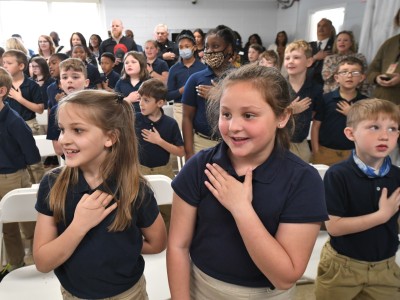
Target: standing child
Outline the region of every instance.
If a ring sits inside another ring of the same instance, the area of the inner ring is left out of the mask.
[[[115,64],[115,56],[110,52],[105,52],[101,54],[100,63],[103,73],[101,74],[102,88],[108,91],[114,91],[115,86],[118,81],[120,78],[120,74],[116,72],[113,68]]]
[[[302,275],[306,267],[322,221],[327,220],[322,181],[315,169],[288,151],[289,143],[289,132],[287,125],[290,117],[288,84],[276,69],[249,64],[230,73],[217,87],[216,93],[210,100],[209,112],[219,115],[219,128],[223,141],[216,146],[199,152],[188,161],[172,183],[174,193],[167,257],[168,273],[172,299],[290,299],[296,282]]]
[[[141,172],[145,175],[158,174],[166,175],[172,179],[175,177],[170,159],[170,154],[181,157],[184,156],[184,149],[182,137],[176,120],[164,114],[162,108],[165,103],[165,98],[167,93],[167,89],[162,81],[155,79],[149,79],[142,84],[138,91],[141,97],[140,102],[140,106],[141,112],[136,113],[135,126],[139,144],[139,159]],[[164,205],[160,207],[161,212],[168,230],[171,210],[171,205]]]
[[[260,54],[258,64],[262,66],[269,67],[274,67],[279,70],[280,63],[278,53],[273,50],[267,50]]]
[[[31,129],[33,135],[40,135],[44,133],[43,130],[36,120],[36,113],[42,114],[44,110],[44,105],[39,85],[27,76],[24,71],[28,65],[28,60],[26,55],[20,50],[7,50],[3,56],[3,67],[9,72],[12,77],[13,82],[6,101],[25,121]],[[33,183],[39,183],[44,173],[43,163],[41,162],[29,166],[30,175]]]
[[[41,158],[30,128],[24,121],[8,104],[3,102],[12,86],[12,79],[9,73],[5,69],[0,67],[0,165],[0,199],[10,191],[19,188],[24,188],[32,186],[29,174],[27,170],[27,166],[39,162]],[[0,271],[0,281],[11,271],[24,265],[25,252],[21,237],[19,223],[8,223],[3,225],[4,242],[9,262],[4,269]],[[20,223],[25,235],[33,237],[34,226],[30,223]]]
[[[353,104],[348,112],[345,133],[346,137],[355,143],[355,149],[349,159],[330,167],[324,177],[326,200],[330,219],[326,223],[326,227],[330,235],[330,239],[323,248],[318,269],[318,276],[316,282],[316,298],[321,300],[340,299],[370,299],[389,300],[400,299],[400,269],[394,259],[399,246],[398,227],[400,196],[400,169],[392,164],[389,155],[396,145],[399,135],[400,113],[399,108],[394,104],[386,100],[376,99],[368,99]]]
[[[88,90],[74,93],[65,97],[59,104],[57,118],[61,133],[59,140],[66,159],[66,166],[54,170],[45,176],[40,185],[36,207],[38,215],[34,248],[35,263],[39,271],[46,272],[53,270],[60,281],[64,299],[101,299],[111,297],[115,299],[148,299],[143,275],[144,261],[141,254],[158,253],[165,249],[166,241],[166,230],[155,199],[144,178],[140,176],[136,137],[133,125],[134,117],[132,107],[119,96],[105,91]]]
[[[74,47],[73,45],[71,57],[81,59],[84,63],[86,67],[87,71],[87,77],[89,80],[89,84],[88,88],[91,89],[102,89],[102,83],[100,73],[97,67],[97,65],[95,66],[90,63],[87,62],[87,54],[85,51],[85,47],[81,45],[75,45]]]
[[[48,98],[47,89],[55,80],[50,74],[49,67],[45,59],[39,56],[35,56],[30,60],[30,64],[32,68],[33,72],[32,80],[34,80],[40,87],[43,102],[45,110],[46,109],[48,109]]]
[[[288,74],[288,82],[295,93],[294,97],[295,97],[291,104],[292,111],[294,115],[294,131],[291,140],[290,150],[301,158],[306,162],[309,162],[311,157],[311,151],[307,139],[310,129],[313,110],[316,103],[322,99],[322,85],[316,83],[310,74],[307,74],[307,68],[311,66],[312,62],[312,49],[306,41],[302,40],[298,40],[287,45],[285,52],[285,56],[284,65]]]
[[[344,131],[346,124],[346,116],[351,105],[358,101],[367,97],[359,92],[357,89],[365,78],[364,71],[364,65],[362,61],[354,57],[348,57],[338,63],[338,67],[334,76],[340,87],[332,92],[323,95],[323,99],[316,104],[316,113],[312,124],[311,133],[311,140],[313,156],[312,162],[315,164],[324,164],[330,166],[340,161],[347,159],[354,147],[354,143],[345,136]]]
[[[116,84],[115,91],[124,95],[124,99],[132,104],[136,113],[140,111],[139,100],[140,102],[140,96],[138,90],[141,84],[146,80],[150,78],[149,73],[147,67],[146,59],[143,54],[135,51],[131,51],[125,54],[123,62],[123,68],[121,78]]]
[[[78,91],[83,90],[88,87],[89,81],[87,78],[87,70],[85,65],[83,61],[79,59],[75,58],[70,58],[63,61],[59,64],[60,74],[60,84],[63,91],[64,95],[68,95],[74,92]],[[63,153],[60,145],[58,141],[60,134],[60,130],[56,121],[56,116],[58,107],[58,103],[51,108],[49,115],[48,129],[46,139],[52,140],[55,151],[57,155],[62,155]]]
[[[60,80],[60,70],[59,65],[61,61],[68,59],[67,55],[63,53],[56,53],[51,56],[48,61],[50,75],[55,79],[55,82],[50,85],[47,89],[48,103],[48,109],[50,110],[61,98],[65,96],[65,94],[62,89],[61,87]]]

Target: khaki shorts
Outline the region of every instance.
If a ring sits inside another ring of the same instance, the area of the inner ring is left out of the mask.
[[[312,163],[315,164],[324,164],[330,166],[334,164],[342,161],[348,159],[351,153],[351,150],[337,150],[328,148],[320,145],[319,148],[318,153],[314,154],[312,158]]]
[[[378,262],[366,262],[352,259],[346,256],[338,254],[331,246],[329,240],[323,248],[318,269],[318,275],[315,284],[315,294],[317,300],[348,300],[352,299],[367,300],[371,299],[382,300],[400,300],[400,268],[396,263],[394,257]]]
[[[200,300],[207,299],[230,300],[261,300],[265,299],[280,300],[288,300],[293,298],[295,286],[294,286],[288,290],[281,290],[266,288],[257,288],[241,286],[224,282],[216,279],[207,275],[195,266],[192,264],[190,287],[191,299]]]
[[[142,275],[138,282],[131,288],[126,291],[122,293],[112,297],[104,298],[101,300],[148,300],[148,296],[146,290],[146,282],[144,276],[145,275]],[[61,286],[61,290],[62,296],[64,300],[84,300],[81,298],[75,297]]]
[[[303,140],[302,142],[298,143],[290,143],[290,151],[299,157],[304,161],[308,163],[310,162],[311,154],[310,146],[309,145],[307,140]]]

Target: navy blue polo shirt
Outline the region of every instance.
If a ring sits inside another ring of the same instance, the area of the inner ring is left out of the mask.
[[[197,208],[195,230],[190,248],[190,256],[196,266],[208,275],[222,281],[238,285],[252,287],[274,287],[271,283],[256,266],[247,251],[234,219],[229,211],[225,209],[206,187],[203,181],[209,181],[204,172],[207,163],[216,163],[238,180],[244,182],[244,176],[238,177],[227,154],[228,147],[223,141],[216,146],[203,150],[193,156],[184,166],[172,183],[175,193],[187,203]],[[280,223],[300,223],[321,222],[327,219],[327,214],[322,180],[315,168],[304,162],[298,157],[286,150],[282,152],[274,150],[266,161],[254,170],[252,183],[253,193],[252,204],[262,223],[271,235],[275,236]]]
[[[341,101],[347,101],[340,96],[339,88],[329,93],[324,94],[322,99],[316,104],[316,113],[313,119],[321,122],[319,134],[319,144],[330,149],[343,150],[349,150],[354,148],[354,142],[349,140],[344,134],[344,130],[346,126],[346,116],[336,110],[337,108],[337,104]],[[358,92],[356,97],[348,102],[350,105],[358,101],[367,97]]]
[[[100,73],[97,67],[96,67],[91,64],[86,63],[87,73],[87,74],[89,80],[89,84],[88,89],[97,89],[97,84],[101,84],[102,80],[101,79]]]
[[[56,121],[56,117],[58,105],[58,103],[56,103],[50,110],[48,113],[48,125],[46,139],[49,140],[58,140],[60,134],[60,130],[57,122]]]
[[[56,81],[49,85],[47,89],[48,103],[48,108],[50,108],[57,104],[57,100],[55,98],[57,94],[63,93],[63,91],[59,86],[60,83],[58,78]]]
[[[106,229],[110,226],[116,215],[116,209],[112,212],[99,224],[90,230],[84,237],[69,259],[58,267],[54,271],[62,286],[76,297],[87,299],[96,299],[112,297],[129,289],[139,280],[143,273],[144,267],[144,261],[141,255],[143,240],[141,229],[151,226],[157,218],[159,212],[156,200],[150,188],[142,182],[139,188],[139,197],[132,206],[132,223],[127,229],[117,232],[110,232]],[[106,181],[111,190],[102,185],[92,191],[82,174],[79,170],[78,184],[68,186],[65,205],[65,222],[57,222],[57,234],[61,235],[72,222],[77,204],[84,194],[90,194],[98,189],[113,194],[117,185],[111,180]],[[61,169],[57,168],[45,175],[40,184],[37,203],[35,207],[38,212],[48,216],[53,216],[53,212],[49,207],[48,195]]]
[[[99,49],[99,58],[105,52],[109,52],[114,53],[114,48],[117,44],[117,42],[111,37],[101,42]],[[127,48],[128,51],[138,51],[137,46],[133,39],[124,36],[123,35],[119,41],[119,44],[124,44]],[[120,75],[123,67],[123,63],[121,62],[113,67],[114,71],[116,71]]]
[[[115,91],[122,94],[125,97],[127,97],[131,92],[138,91],[138,90],[143,82],[141,81],[140,81],[134,86],[131,84],[130,79],[128,76],[127,78],[123,79],[122,78],[118,80],[115,86]],[[136,102],[132,104],[135,112],[140,112],[140,109],[139,102]]]
[[[300,90],[295,94],[294,99],[299,96],[301,100],[302,99],[307,97],[311,98],[312,102],[308,109],[299,114],[295,114],[294,117],[295,126],[293,134],[291,138],[291,143],[300,143],[306,139],[308,135],[310,129],[310,125],[312,118],[312,111],[315,110],[316,103],[322,100],[323,91],[323,87],[319,84],[313,80],[312,76],[307,75],[304,83]]]
[[[116,84],[120,78],[120,74],[119,74],[113,70],[107,74],[103,73],[101,73],[101,80],[102,82],[106,82],[108,79],[108,86],[113,89],[114,89]]]
[[[198,132],[204,135],[208,136],[212,136],[212,131],[206,117],[206,106],[207,100],[197,94],[196,86],[201,85],[212,85],[211,80],[217,77],[216,76],[211,68],[208,65],[204,70],[197,72],[190,76],[186,83],[184,88],[184,92],[181,99],[183,104],[191,106],[196,108],[196,111],[193,122],[193,129]]]
[[[379,200],[383,188],[387,188],[389,197],[400,185],[400,170],[397,166],[392,166],[388,174],[382,177],[374,178],[367,177],[356,165],[352,156],[348,160],[341,162],[330,167],[327,171],[324,177],[324,182],[327,206],[329,214],[340,217],[356,217],[373,213],[379,209]],[[339,254],[344,255],[357,260],[373,262],[384,260],[394,256],[399,247],[398,228],[397,220],[399,216],[399,210],[385,223],[361,232],[339,236],[331,236],[330,242],[332,246]]]
[[[161,75],[164,72],[169,72],[169,67],[167,63],[163,60],[159,58],[156,58],[152,64],[152,67],[155,72]]]
[[[54,80],[56,79],[49,77],[43,84],[40,88],[44,105],[44,108],[47,109],[48,107],[48,97],[47,90],[50,85],[56,81]]]
[[[206,68],[206,65],[202,63],[197,59],[195,59],[194,63],[188,67],[184,65],[181,61],[176,63],[170,68],[169,73],[167,85],[168,89],[167,98],[168,101],[172,100],[176,103],[180,103],[182,96],[179,91],[180,88],[184,86],[190,76],[191,75]]]
[[[32,134],[31,130],[24,120],[5,102],[5,106],[0,111],[0,174],[9,174],[17,172],[19,170],[24,169],[29,165],[37,163],[41,160],[41,157]]]
[[[142,129],[149,129],[155,128],[159,133],[162,139],[171,144],[178,146],[183,146],[183,141],[179,127],[175,119],[172,118],[163,114],[159,120],[155,122],[152,121],[141,113],[136,113],[135,122],[135,129],[139,144],[139,160],[141,165],[151,168],[167,165],[170,157],[170,153],[158,145],[145,141],[141,133]]]
[[[21,91],[22,97],[29,101],[33,103],[39,104],[43,104],[42,94],[39,86],[36,82],[24,75],[24,82],[20,85],[19,90]],[[10,107],[14,110],[26,121],[32,120],[36,117],[36,113],[30,110],[24,106],[14,99],[8,96],[5,100],[9,103]]]

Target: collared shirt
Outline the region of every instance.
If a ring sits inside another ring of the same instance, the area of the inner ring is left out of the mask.
[[[48,109],[52,109],[50,108],[57,104],[57,100],[55,98],[57,94],[63,93],[63,90],[59,87],[60,83],[59,79],[56,79],[56,81],[49,85],[47,89],[48,101]]]
[[[343,99],[340,95],[340,88],[334,91],[323,95],[323,98],[316,104],[316,112],[314,119],[321,122],[319,134],[319,144],[330,149],[341,150],[349,150],[354,148],[354,142],[350,141],[344,134],[344,130],[346,126],[346,116],[336,110],[337,108],[337,104],[341,101],[347,101],[350,105],[362,99],[366,99],[367,97],[358,92],[355,98],[349,101]]]
[[[227,154],[228,147],[223,141],[216,146],[203,150],[196,154],[188,161],[172,182],[172,187],[177,195],[190,205],[197,208],[195,229],[190,249],[190,256],[196,266],[208,275],[228,283],[252,287],[273,287],[273,285],[257,267],[248,253],[234,219],[231,214],[212,194],[205,185],[204,181],[209,181],[204,172],[207,163],[216,163],[236,179],[243,182],[244,176],[238,177]],[[275,236],[280,223],[302,223],[319,222],[327,220],[327,214],[321,177],[315,169],[287,150],[280,151],[274,150],[266,161],[253,170],[252,189],[253,193],[252,206],[270,235]]]
[[[196,108],[196,110],[193,122],[193,129],[198,132],[204,135],[208,136],[212,135],[211,127],[208,123],[206,116],[206,106],[207,100],[202,97],[198,94],[196,90],[196,86],[201,85],[212,85],[211,81],[216,77],[212,69],[208,65],[204,70],[197,72],[190,76],[185,85],[184,92],[182,96],[182,103]]]
[[[169,67],[166,61],[163,60],[159,58],[157,58],[153,61],[152,65],[153,71],[161,75],[164,72],[169,72]]]
[[[167,165],[170,157],[170,153],[158,145],[148,142],[143,139],[142,132],[143,129],[151,130],[154,128],[158,131],[162,139],[171,144],[178,146],[183,146],[183,141],[179,127],[175,119],[172,118],[163,114],[159,120],[155,122],[151,121],[148,117],[139,112],[135,116],[135,126],[136,134],[139,144],[139,159],[141,165],[151,168]]]
[[[101,78],[102,82],[106,82],[108,79],[108,86],[113,89],[114,89],[116,84],[120,78],[120,74],[119,74],[113,70],[111,72],[107,74],[103,73],[101,73]]]
[[[142,276],[144,268],[144,261],[141,255],[143,240],[141,229],[151,226],[157,218],[159,211],[154,195],[150,188],[142,182],[139,188],[138,197],[132,207],[132,221],[128,228],[118,232],[110,232],[108,228],[115,218],[117,209],[113,211],[101,222],[87,233],[69,258],[54,271],[62,286],[74,296],[85,299],[102,299],[117,295],[131,288]],[[58,236],[62,234],[72,222],[77,204],[85,194],[91,194],[98,189],[111,194],[115,193],[116,185],[112,180],[107,180],[107,185],[109,189],[103,184],[93,190],[89,186],[80,170],[77,184],[68,186],[65,203],[65,222],[56,223]],[[35,207],[38,212],[47,216],[53,216],[53,212],[49,206],[49,194],[62,168],[58,168],[45,175],[41,181],[38,193],[38,199]]]
[[[324,181],[326,201],[329,214],[343,218],[352,217],[358,217],[374,213],[379,210],[379,202],[383,188],[387,188],[389,197],[400,185],[400,170],[397,166],[392,166],[388,174],[382,177],[370,178],[360,170],[350,154],[349,159],[332,166],[327,171],[324,177]],[[339,236],[331,236],[331,246],[340,254],[358,260],[370,262],[376,262],[393,257],[398,249],[399,243],[398,235],[399,231],[397,222],[399,215],[398,210],[388,221],[384,223],[363,231]]]
[[[184,86],[190,76],[195,73],[199,71],[204,70],[207,66],[199,61],[200,60],[196,59],[189,67],[185,66],[183,62],[178,62],[170,68],[169,73],[167,85],[168,87],[167,100],[174,100],[175,103],[180,103],[182,96],[178,89]]]
[[[0,112],[0,174],[9,174],[17,172],[19,170],[24,169],[29,165],[37,163],[41,160],[41,157],[32,134],[31,130],[24,120],[6,103],[4,107]]]
[[[90,64],[86,63],[87,73],[88,78],[89,80],[89,84],[88,89],[97,89],[97,84],[100,84],[101,82],[100,72],[99,72],[98,68],[89,63]]]
[[[30,102],[37,104],[44,104],[43,101],[41,92],[40,87],[36,82],[24,75],[24,82],[20,85],[19,89],[21,92],[23,98]],[[35,113],[24,106],[14,99],[8,96],[5,100],[10,106],[14,110],[26,121],[30,120],[36,117]]]
[[[122,94],[125,97],[127,97],[131,92],[138,91],[138,90],[143,82],[141,81],[140,81],[134,86],[131,84],[130,79],[128,76],[127,78],[123,79],[122,78],[118,80],[115,86],[115,91]],[[139,102],[135,102],[131,105],[133,105],[135,112],[140,112],[140,109]]]

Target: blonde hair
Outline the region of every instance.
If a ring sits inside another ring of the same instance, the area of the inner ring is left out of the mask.
[[[6,70],[2,67],[0,67],[0,87],[6,87],[7,92],[6,93],[3,97],[3,99],[7,97],[10,90],[12,86],[12,78],[8,71]],[[3,100],[1,99],[0,99],[1,102]]]
[[[57,114],[57,118],[60,111],[72,105],[80,107],[79,114],[87,119],[106,133],[110,133],[115,142],[112,146],[100,166],[100,172],[106,192],[113,195],[118,204],[115,219],[108,229],[111,231],[121,231],[127,228],[131,224],[132,218],[132,208],[137,200],[142,198],[143,194],[139,194],[140,186],[146,182],[139,170],[138,145],[134,127],[134,114],[132,106],[116,94],[102,90],[83,90],[71,94],[62,99],[59,104]],[[67,191],[70,186],[78,184],[78,176],[79,172],[78,167],[72,167],[65,166],[57,178],[50,192],[49,199],[49,204],[50,208],[54,213],[55,222],[65,221],[65,212]],[[110,178],[116,185],[115,191],[110,189],[106,184]]]
[[[268,61],[271,61],[275,67],[279,67],[279,65],[280,63],[278,54],[273,50],[267,50],[262,53],[261,53],[259,57],[259,60],[260,62],[263,58]]]
[[[14,50],[16,49],[5,51],[2,57],[4,58],[7,57],[15,57],[18,64],[23,64],[25,69],[28,65],[28,58],[26,54],[20,50]]]
[[[303,50],[304,53],[307,58],[311,58],[312,56],[312,49],[308,42],[304,40],[297,40],[293,42],[292,42],[287,45],[285,50],[285,54],[287,54],[295,50]]]
[[[346,126],[355,128],[361,122],[365,120],[376,120],[381,113],[386,116],[395,122],[399,125],[400,123],[400,113],[399,106],[390,101],[376,98],[371,99],[367,99],[359,101],[353,104],[350,109],[347,116],[347,121]]]
[[[75,58],[69,58],[65,60],[64,60],[59,63],[59,68],[61,73],[62,70],[66,71],[73,70],[73,71],[83,73],[83,74],[86,80],[88,78],[87,71],[87,69],[84,63],[81,59]]]
[[[15,37],[10,37],[12,38],[7,39],[5,45],[5,50],[19,50],[23,52],[24,54],[28,56],[29,54],[28,50],[26,48],[20,39]]]

